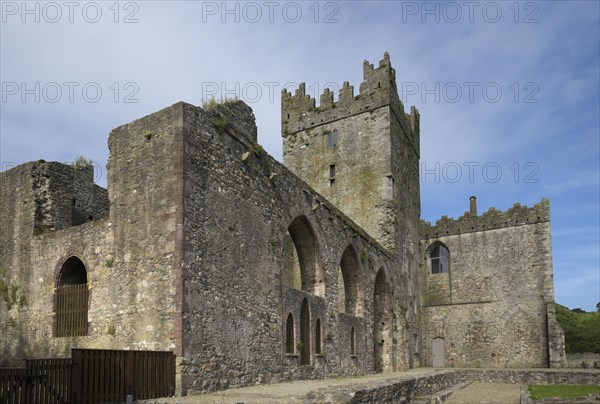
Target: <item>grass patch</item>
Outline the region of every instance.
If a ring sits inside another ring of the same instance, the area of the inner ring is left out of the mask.
[[[211,124],[217,129],[219,133],[223,133],[227,127],[229,123],[228,122],[225,118],[218,116],[216,117],[215,117],[211,120]]]
[[[42,235],[44,234],[48,231],[48,227],[44,225],[36,225],[34,226],[33,235],[36,236]]]
[[[206,110],[212,109],[218,106],[219,105],[234,102],[238,100],[238,96],[234,96],[236,97],[229,99],[231,98],[218,99],[218,100],[214,98],[214,97],[208,100],[204,101],[202,107]]]
[[[543,398],[560,397],[574,397],[585,396],[588,394],[600,394],[600,386],[586,385],[530,385],[529,388],[531,398],[535,400]]]

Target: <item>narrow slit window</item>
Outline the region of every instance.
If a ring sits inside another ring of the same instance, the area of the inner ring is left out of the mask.
[[[336,168],[335,164],[333,164],[329,166],[329,185],[332,186],[335,184]]]
[[[286,327],[286,353],[291,354],[295,353],[294,334],[294,323],[292,314],[290,313],[287,318]]]
[[[317,319],[315,329],[315,354],[321,354],[321,324],[320,319]]]

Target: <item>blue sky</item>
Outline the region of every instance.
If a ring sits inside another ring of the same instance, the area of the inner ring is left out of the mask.
[[[421,167],[437,174],[422,175],[422,218],[433,222],[443,214],[456,218],[468,209],[468,197],[476,194],[480,213],[492,206],[505,211],[516,202],[530,206],[545,197],[550,199],[556,299],[560,304],[592,311],[600,298],[600,181],[599,177],[600,133],[600,13],[598,1],[506,2],[321,1],[293,2],[142,2],[27,2],[1,1],[0,76],[2,82],[0,160],[3,169],[31,160],[42,159],[69,162],[81,154],[97,163],[97,182],[106,185],[107,136],[111,129],[181,100],[198,105],[206,98],[237,95],[255,110],[261,145],[281,161],[280,114],[280,91],[304,80],[313,97],[348,80],[357,90],[362,78],[362,59],[377,64],[387,50],[397,73],[398,87],[406,107],[416,105],[421,114]]]

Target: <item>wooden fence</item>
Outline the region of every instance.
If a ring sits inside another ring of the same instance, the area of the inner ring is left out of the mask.
[[[18,404],[21,403],[39,403],[41,404],[68,403],[68,397],[72,365],[70,359],[37,359],[33,360],[26,360],[26,368],[16,368],[0,369],[0,403]]]
[[[26,360],[26,368],[0,368],[0,404],[58,403],[63,404],[78,403],[121,402],[126,401],[127,395],[132,395],[134,399],[145,399],[172,396],[175,390],[175,355],[171,352],[72,349],[72,359],[46,359]]]
[[[27,369],[23,368],[0,368],[0,404],[14,404],[25,403],[25,380],[24,378],[27,374]]]

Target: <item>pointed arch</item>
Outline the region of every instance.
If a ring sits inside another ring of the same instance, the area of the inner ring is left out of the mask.
[[[319,247],[316,235],[311,225],[306,216],[302,215],[295,218],[288,227],[287,232],[284,238],[284,266],[282,276],[282,283],[286,286],[322,296],[325,290],[323,272],[318,263]]]
[[[340,262],[338,274],[338,311],[357,316],[364,316],[364,278],[356,250],[353,245],[349,245],[343,252]]]
[[[61,266],[56,280],[58,288],[65,285],[70,285],[83,284],[87,283],[87,271],[84,263],[79,257],[72,255],[65,260]]]
[[[392,354],[393,350],[392,343],[393,318],[392,307],[392,297],[390,284],[384,268],[383,267],[378,270],[375,280],[373,302],[374,324],[373,322],[375,372],[387,372],[393,370],[393,365]]]

